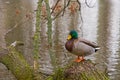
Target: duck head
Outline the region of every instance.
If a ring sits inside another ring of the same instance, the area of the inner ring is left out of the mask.
[[[77,31],[73,30],[71,30],[67,38],[67,40],[74,39],[78,39],[78,35]]]

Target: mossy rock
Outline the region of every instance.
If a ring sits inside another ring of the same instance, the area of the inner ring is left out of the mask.
[[[59,69],[51,78],[50,76],[48,80],[110,80],[108,76],[103,72],[97,69],[94,63],[93,63],[89,60],[85,60],[79,63],[74,62],[70,64],[65,68],[63,69]]]
[[[6,64],[6,66],[10,71],[11,69],[11,71],[15,76],[17,79],[18,80],[33,80],[33,71],[29,64],[27,62],[22,54],[23,53],[21,53],[15,50],[17,49],[13,46],[8,46],[10,47],[6,49],[2,49],[2,47],[0,51],[1,51],[3,52],[0,54],[5,54],[0,57],[0,62],[4,64],[5,66]]]

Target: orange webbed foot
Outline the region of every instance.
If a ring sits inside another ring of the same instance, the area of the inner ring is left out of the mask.
[[[74,61],[76,62],[80,62],[84,60],[84,57],[82,57],[78,56],[78,58]]]

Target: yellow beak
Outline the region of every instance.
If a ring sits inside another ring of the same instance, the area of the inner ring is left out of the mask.
[[[73,37],[71,35],[68,35],[67,40],[69,40]]]

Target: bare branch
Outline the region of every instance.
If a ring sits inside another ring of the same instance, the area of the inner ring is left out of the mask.
[[[81,10],[81,4],[79,0],[77,0],[77,2],[79,5],[80,16],[81,22],[80,29],[82,33],[82,37],[83,35],[83,33],[82,30],[83,32],[82,28],[83,24],[83,20]]]
[[[57,0],[57,1],[55,5],[52,10],[51,15],[53,13],[60,0]]]
[[[81,11],[81,4],[79,0],[77,0],[77,2],[79,5],[79,11]]]
[[[64,0],[64,5],[62,17],[64,15],[66,3],[66,0]]]
[[[69,5],[71,0],[69,0],[66,6],[68,6]]]
[[[22,25],[24,25],[27,22],[32,20],[33,21],[35,16],[36,17],[35,15],[33,15],[35,13],[35,11],[31,11],[28,13],[25,14],[24,17],[21,20],[19,20],[19,22],[16,23],[16,22],[14,26],[11,26],[12,28],[11,28],[7,31],[4,36],[6,36],[6,34],[7,34],[16,28],[18,27],[24,27]],[[36,10],[37,11],[37,10]]]
[[[95,4],[92,6],[89,5],[87,1],[88,0],[85,0],[85,4],[88,6],[86,7],[93,8]],[[91,0],[91,1],[92,1],[93,0]]]
[[[52,19],[55,20],[61,13],[62,12],[63,12],[62,17],[63,15],[65,10],[69,5],[71,0],[69,0],[66,6],[64,6],[64,8]]]

